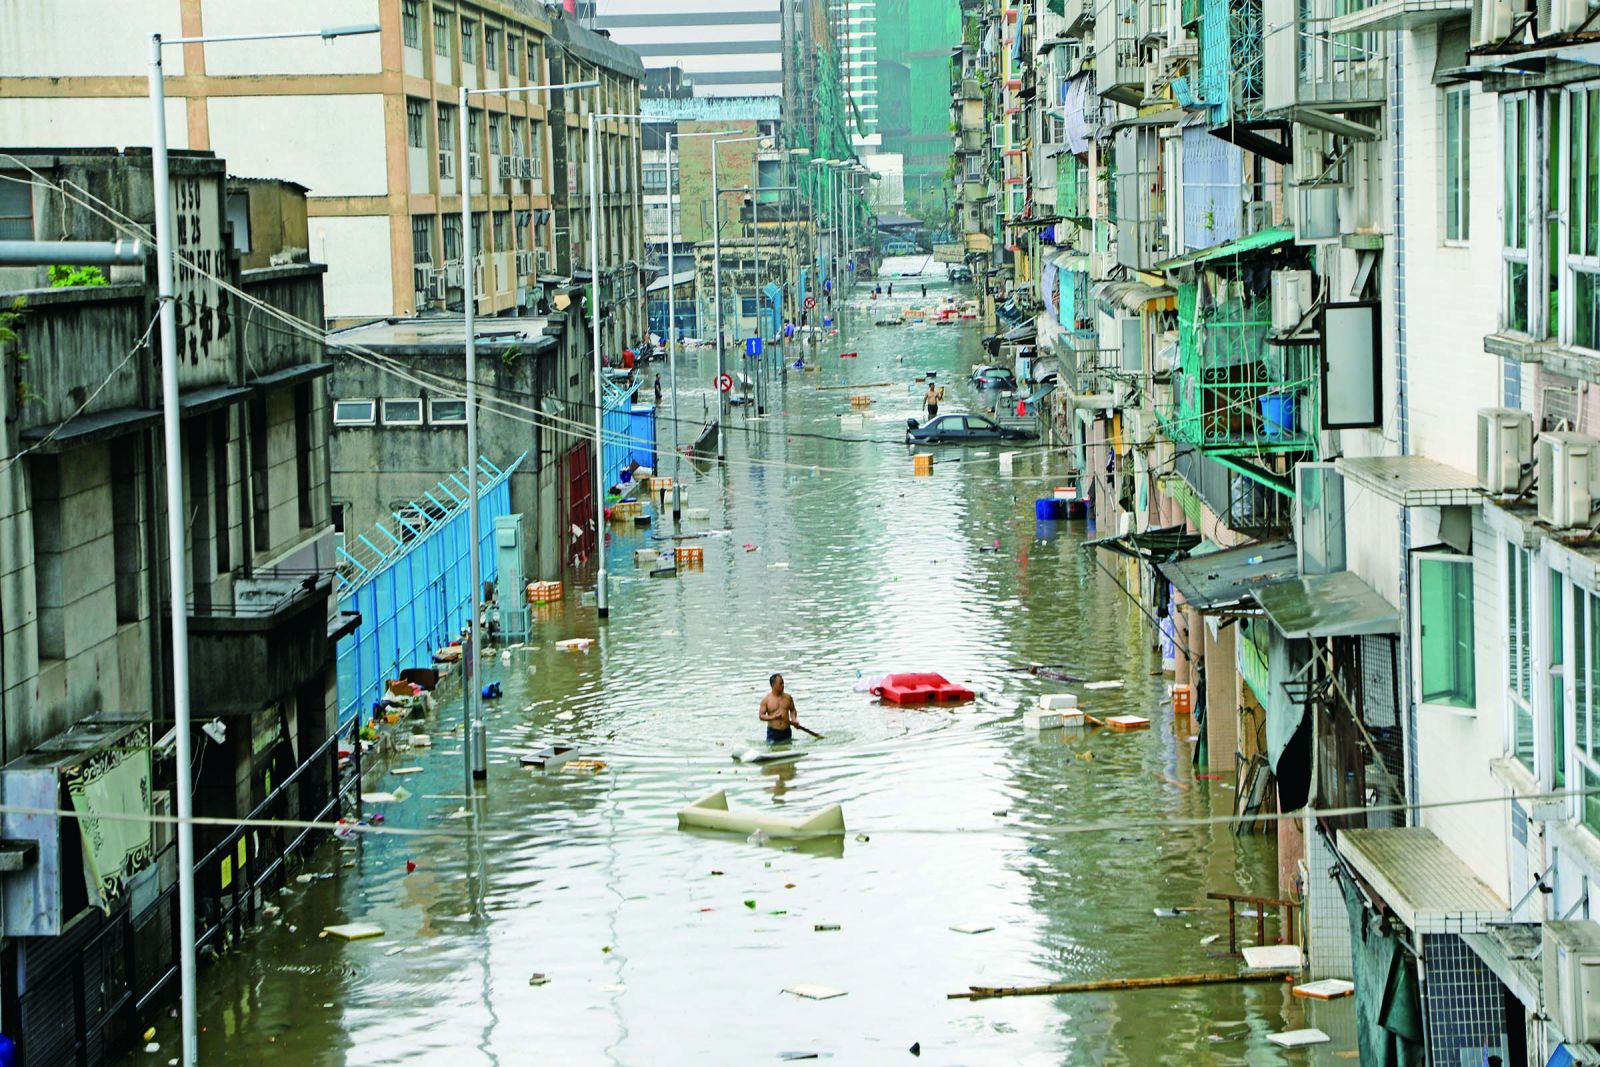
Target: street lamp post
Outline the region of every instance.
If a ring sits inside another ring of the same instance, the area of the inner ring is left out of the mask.
[[[711,169],[713,200],[713,276],[716,358],[719,400],[718,411],[717,457],[720,462],[726,458],[726,417],[729,395],[721,390],[720,383],[725,372],[724,359],[720,241],[720,189],[718,177],[718,149],[721,145],[761,140],[760,134],[733,138],[716,138],[712,140]]]
[[[475,337],[476,290],[474,238],[471,205],[471,175],[466,163],[470,156],[468,109],[469,97],[478,95],[546,92],[599,85],[597,81],[470,90],[464,86],[459,91],[460,164],[461,188],[463,308],[465,340],[465,410],[469,479],[469,566],[470,602],[468,654],[464,659],[463,749],[464,753],[465,797],[473,796],[475,780],[486,779],[486,730],[481,711],[480,689],[476,683],[477,667],[481,660],[481,634],[482,592],[479,499],[480,458],[478,448],[477,359]]]
[[[165,39],[158,31],[149,35],[148,93],[153,115],[152,184],[155,218],[165,464],[175,765],[175,795],[178,878],[182,1063],[187,1067],[198,1062],[197,1033],[193,816],[193,777],[190,720],[190,701],[184,489],[174,272],[174,223],[165,110],[163,46],[319,37],[328,40],[338,37],[377,33],[381,28],[375,24],[304,31],[206,36]]]
[[[673,517],[676,522],[681,514],[681,494],[677,476],[680,451],[678,433],[678,415],[679,411],[676,369],[675,282],[675,244],[676,236],[674,220],[674,141],[692,137],[715,137],[738,132],[734,130],[703,131],[680,134],[674,130],[666,132],[667,203],[668,227],[668,303],[667,340],[672,398],[672,444],[674,457],[673,500]]]

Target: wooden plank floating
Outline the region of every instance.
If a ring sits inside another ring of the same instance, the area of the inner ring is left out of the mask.
[[[1005,997],[1051,995],[1191,986],[1265,982],[1292,982],[1299,976],[1288,972],[1256,973],[1222,972],[1215,973],[1104,980],[1072,983],[1055,983],[1033,986],[1000,987],[970,986],[968,992],[948,994],[946,999],[962,999],[977,1000]]]

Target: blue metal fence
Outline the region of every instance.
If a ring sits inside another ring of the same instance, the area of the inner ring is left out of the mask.
[[[393,518],[393,530],[384,522],[340,548],[341,563],[338,578],[341,610],[361,612],[362,626],[339,642],[337,657],[340,722],[359,716],[378,698],[384,683],[406,668],[431,666],[433,652],[460,634],[470,610],[468,472],[464,467]],[[480,567],[484,581],[495,579],[496,557],[493,547],[494,518],[509,513],[509,477],[525,458],[526,452],[502,470],[483,457],[479,462]]]
[[[653,405],[634,403],[642,383],[634,382],[624,389],[608,382],[604,390],[603,435],[603,469],[609,486],[617,484],[631,459],[644,466],[655,467],[656,435],[656,415]]]

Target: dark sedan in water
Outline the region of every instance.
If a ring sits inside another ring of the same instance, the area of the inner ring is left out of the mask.
[[[1010,368],[1002,366],[986,366],[975,370],[970,377],[971,385],[981,389],[992,389],[1004,391],[1016,391],[1017,381],[1014,371]]]

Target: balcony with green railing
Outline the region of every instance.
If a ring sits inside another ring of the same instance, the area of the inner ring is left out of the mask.
[[[1207,454],[1244,456],[1316,451],[1318,408],[1316,353],[1314,346],[1269,344],[1270,308],[1265,298],[1231,296],[1206,308],[1199,305],[1197,285],[1187,284],[1178,286],[1179,345],[1178,362],[1173,372],[1171,409],[1160,414],[1169,438],[1199,446]]]
[[[1211,109],[1211,120],[1215,125],[1230,122],[1253,122],[1261,119],[1264,74],[1263,57],[1263,18],[1261,0],[1194,0],[1198,10],[1200,46],[1199,96]]]

